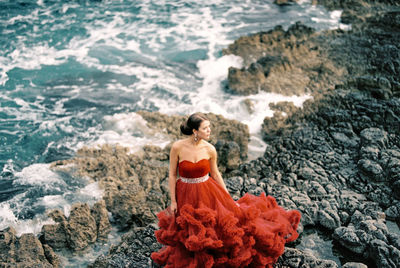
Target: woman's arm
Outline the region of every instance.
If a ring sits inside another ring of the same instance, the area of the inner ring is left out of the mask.
[[[214,146],[210,144],[210,173],[211,177],[215,179],[226,191],[229,195],[229,193],[224,182],[222,177],[219,171],[217,164],[217,154],[216,150]]]
[[[169,166],[169,188],[171,204],[171,209],[175,214],[177,210],[176,196],[175,192],[176,188],[177,175],[178,157],[178,147],[176,143],[176,141],[172,146],[170,151]]]

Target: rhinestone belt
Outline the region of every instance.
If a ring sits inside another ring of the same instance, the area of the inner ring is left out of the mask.
[[[195,178],[189,178],[179,177],[180,180],[185,183],[201,183],[207,181],[209,179],[209,175],[208,174],[206,175],[201,177]]]

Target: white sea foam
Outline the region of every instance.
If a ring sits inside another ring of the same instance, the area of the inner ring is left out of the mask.
[[[4,203],[0,203],[0,230],[4,229],[5,228],[11,224],[13,224],[15,225],[17,221],[17,219],[11,209],[9,204],[2,202]]]
[[[20,172],[15,173],[15,178],[16,178],[13,182],[14,185],[21,185],[38,186],[38,185],[46,187],[50,187],[57,184],[61,186],[65,186],[65,182],[60,179],[59,175],[54,172],[50,169],[50,164],[33,164],[33,165],[26,167]]]
[[[207,88],[215,89],[220,87],[220,83],[226,78],[228,74],[228,70],[230,67],[241,68],[243,64],[243,60],[241,57],[233,55],[225,55],[225,56],[218,58],[213,57],[209,59],[200,61],[197,64],[199,71],[201,77],[203,77],[203,87],[199,90],[207,90]]]
[[[38,234],[44,224],[49,224],[53,221],[47,217],[45,213],[36,214],[33,218],[21,219],[19,215],[23,215],[27,209],[33,211],[48,211],[54,209],[61,209],[68,218],[71,206],[76,203],[80,202],[92,205],[99,200],[101,200],[103,195],[103,190],[99,187],[98,182],[93,182],[89,183],[89,180],[84,178],[75,178],[58,173],[50,169],[50,164],[34,164],[25,168],[20,172],[15,173],[15,179],[12,184],[15,186],[21,186],[28,187],[24,193],[18,194],[12,198],[0,204],[0,230],[10,226],[17,230],[17,236],[26,233],[31,233]]]
[[[130,113],[128,114],[117,114],[110,116],[105,116],[103,124],[104,130],[100,137],[91,144],[91,146],[95,146],[105,144],[117,144],[129,148],[132,153],[137,151],[147,144],[153,144],[162,147],[162,148],[170,142],[168,137],[147,127],[147,122],[139,115],[135,113]]]
[[[83,188],[79,190],[80,195],[85,196],[95,201],[101,200],[102,196],[103,196],[104,190],[100,188],[98,182],[94,182],[87,185]]]

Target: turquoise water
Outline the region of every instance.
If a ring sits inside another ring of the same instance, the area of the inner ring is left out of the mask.
[[[292,100],[299,106],[308,96],[286,97],[274,94],[262,93],[246,97],[233,96],[223,90],[228,68],[232,66],[240,67],[242,63],[240,58],[232,56],[222,56],[221,51],[240,36],[271,29],[279,24],[285,28],[298,20],[319,30],[337,27],[339,12],[330,13],[321,7],[311,6],[310,1],[303,1],[292,6],[279,7],[267,1],[44,1],[0,0],[0,225],[0,229],[13,224],[19,233],[38,232],[47,219],[44,215],[45,209],[62,208],[68,214],[70,205],[75,202],[93,202],[101,197],[101,191],[96,184],[90,183],[84,178],[74,178],[70,175],[57,173],[49,169],[49,162],[73,157],[77,149],[85,145],[94,146],[105,143],[120,144],[135,149],[147,143],[163,146],[167,141],[165,137],[147,131],[144,121],[134,112],[142,109],[172,114],[187,114],[195,111],[214,112],[240,121],[249,125],[252,137],[250,152],[255,156],[262,153],[264,146],[258,134],[263,118],[272,114],[268,107],[269,101]],[[249,115],[243,102],[247,98],[254,101],[256,111]]]

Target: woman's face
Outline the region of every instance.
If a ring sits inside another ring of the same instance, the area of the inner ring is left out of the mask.
[[[211,132],[210,123],[208,120],[203,120],[200,125],[198,131],[194,130],[194,134],[195,133],[197,132],[198,138],[205,139],[203,140],[208,140],[210,137]]]

